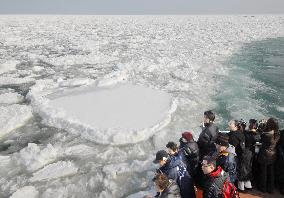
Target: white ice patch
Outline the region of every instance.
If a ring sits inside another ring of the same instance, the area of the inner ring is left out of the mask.
[[[14,158],[18,164],[19,164],[23,165],[26,169],[27,171],[32,172],[33,172],[52,162],[56,160],[57,154],[57,149],[56,149],[50,144],[47,145],[47,147],[41,150],[39,146],[33,143],[29,143],[27,147],[21,150],[19,153],[15,154]]]
[[[75,87],[79,86],[86,85],[93,83],[94,83],[94,80],[90,79],[71,79],[67,80],[61,80],[57,81],[59,82],[59,87]]]
[[[25,187],[18,189],[14,194],[13,192],[12,196],[9,197],[11,198],[38,198],[39,196],[39,192],[34,188],[36,187],[30,186],[25,186]]]
[[[0,74],[13,70],[17,69],[16,68],[16,65],[20,62],[18,61],[7,61],[7,62],[0,64]]]
[[[27,83],[33,82],[34,80],[33,78],[27,77],[23,78],[13,77],[0,77],[0,84],[1,86],[6,85],[17,85]]]
[[[278,111],[283,112],[284,112],[284,107],[278,106],[276,107]]]
[[[32,117],[32,112],[31,107],[25,105],[13,104],[14,105],[6,106],[0,106],[0,113],[1,111],[0,118],[0,138],[8,133],[13,130],[25,124],[26,121]]]
[[[95,83],[91,86],[86,86],[83,88],[76,88],[73,90],[55,91],[52,95],[52,91],[47,91],[53,89],[49,82],[41,82],[47,86],[40,84],[34,86],[29,94],[29,97],[35,110],[43,119],[44,123],[53,126],[67,130],[74,133],[78,133],[87,139],[100,143],[107,144],[120,144],[135,143],[147,139],[160,129],[167,125],[171,119],[171,115],[175,110],[177,106],[176,101],[173,101],[170,95],[164,92],[146,87],[129,84],[119,84],[115,86],[97,87]]]
[[[144,161],[136,160],[132,161],[134,162],[128,163],[124,163],[107,165],[103,168],[103,172],[108,176],[114,178],[116,178],[117,175],[122,175],[128,173],[138,172],[142,172],[150,170],[153,170],[153,164],[152,159],[149,159]]]
[[[0,155],[0,174],[2,172],[3,168],[7,167],[10,163],[11,161],[11,157],[9,156],[4,156]]]
[[[65,148],[63,152],[64,155],[69,156],[81,156],[79,157],[90,155],[95,153],[96,152],[97,152],[95,148],[94,147],[90,147],[86,145],[80,144],[82,145],[77,145]]]
[[[34,173],[32,178],[29,180],[32,182],[44,180],[48,180],[57,178],[62,177],[67,177],[65,176],[73,175],[77,173],[78,169],[72,162],[68,161],[61,161],[48,165],[42,169]]]
[[[156,192],[154,188],[153,188],[148,191],[140,191],[136,193],[130,195],[125,198],[145,198],[154,197],[155,194],[156,196]]]
[[[6,93],[0,94],[0,104],[10,104],[19,103],[23,101],[24,97],[21,95],[17,93],[9,92],[10,93]]]
[[[39,72],[45,69],[43,68],[45,67],[38,66],[34,66],[33,69],[34,72]]]
[[[128,75],[126,71],[117,71],[119,72],[115,72],[107,75],[102,79],[98,81],[97,86],[100,87],[104,87],[116,85],[116,84],[124,82],[128,79]]]

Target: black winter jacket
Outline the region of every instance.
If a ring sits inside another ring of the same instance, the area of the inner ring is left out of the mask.
[[[242,152],[242,148],[241,146],[242,142],[244,145],[245,141],[245,137],[243,132],[239,131],[231,131],[228,133],[229,137],[229,144],[233,145],[235,148],[236,153],[238,157],[241,156]]]
[[[162,198],[181,198],[180,191],[179,187],[178,186],[175,181],[171,180],[170,179],[170,183],[169,186],[165,189],[157,196],[155,197]]]
[[[244,132],[245,138],[245,144],[246,148],[249,148],[253,153],[254,155],[255,151],[255,146],[256,142],[260,142],[261,141],[261,137],[259,133],[260,132],[254,131],[246,131]]]
[[[179,150],[182,154],[181,153],[184,162],[186,163],[187,167],[187,169],[192,176],[194,172],[198,165],[199,161],[199,148],[197,142],[193,141],[195,140],[188,141],[190,142],[185,143],[181,141],[180,142],[180,146]]]
[[[280,140],[278,141],[277,150],[277,162],[275,163],[276,167],[276,171],[277,175],[276,180],[277,184],[281,187],[279,188],[284,188],[284,168],[283,170],[284,164],[284,130],[283,130],[281,131],[280,132]]]
[[[258,162],[260,163],[273,164],[276,158],[276,148],[278,141],[279,138],[277,134],[276,134],[272,131],[268,132],[263,132],[261,136],[261,143],[262,143],[258,156]]]
[[[251,179],[252,173],[252,168],[253,152],[248,148],[246,148],[245,140],[245,136],[243,132],[237,131],[230,131],[229,134],[229,143],[234,146],[235,146],[236,150],[237,158],[237,177],[239,181],[246,181]]]
[[[200,157],[202,160],[203,156],[207,155],[216,149],[214,144],[217,137],[217,135],[219,131],[218,127],[213,123],[208,123],[202,131],[199,137],[197,142],[199,147]]]

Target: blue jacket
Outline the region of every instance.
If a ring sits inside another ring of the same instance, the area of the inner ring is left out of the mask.
[[[195,193],[193,180],[188,173],[186,169],[186,167],[182,161],[179,157],[173,156],[174,157],[170,157],[165,165],[159,168],[159,172],[161,172],[165,174],[168,178],[173,180],[176,181],[176,182],[180,188],[180,193],[182,198],[195,198]]]

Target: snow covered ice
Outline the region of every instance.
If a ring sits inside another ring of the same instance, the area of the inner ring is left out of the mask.
[[[151,89],[145,87],[128,84],[124,84],[109,88],[99,88],[91,87],[90,90],[71,92],[61,97],[55,96],[50,102],[50,108],[55,109],[61,109],[63,116],[55,119],[69,120],[69,126],[67,126],[66,130],[78,127],[80,124],[83,132],[86,127],[87,135],[84,131],[82,136],[99,143],[105,143],[122,144],[139,142],[149,138],[156,131],[169,123],[171,114],[176,109],[176,104],[171,101],[170,95],[160,91]],[[58,128],[63,124],[57,124]]]
[[[156,150],[164,148],[168,140],[177,141],[182,131],[189,130],[194,131],[194,138],[198,137],[203,111],[216,107],[217,103],[214,98],[220,90],[229,96],[233,91],[223,87],[223,79],[229,77],[230,66],[225,61],[246,43],[284,36],[283,20],[284,16],[181,16],[2,16],[0,18],[0,124],[0,197],[17,197],[27,193],[29,197],[57,198],[70,197],[97,197],[101,198],[140,197],[153,189],[151,180],[155,167],[152,163]],[[242,105],[250,104],[250,108],[256,109],[255,115],[266,116],[261,109],[260,103],[256,102],[247,95],[245,99],[234,101]],[[240,114],[237,109],[231,112],[231,116]],[[283,112],[283,104],[278,104],[277,109]],[[244,75],[244,81],[250,81],[249,77]],[[223,121],[219,115],[217,121]],[[263,86],[254,81],[257,86]]]

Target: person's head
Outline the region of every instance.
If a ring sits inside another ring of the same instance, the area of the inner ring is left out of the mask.
[[[206,124],[214,122],[215,118],[215,114],[210,110],[209,111],[205,111],[204,113],[204,117],[203,122]]]
[[[249,122],[249,130],[251,131],[255,131],[258,127],[258,123],[256,119],[250,119]]]
[[[158,164],[161,166],[165,165],[166,164],[169,157],[168,153],[164,150],[161,150],[156,153],[156,157],[154,161],[153,162],[153,163]]]
[[[230,120],[228,124],[229,128],[230,131],[235,131],[239,130],[238,123],[240,123],[236,120],[232,120],[231,121]]]
[[[165,174],[161,173],[157,173],[153,179],[153,180],[155,184],[156,190],[159,192],[161,192],[169,186],[170,182],[168,178]]]
[[[205,175],[209,174],[215,170],[216,168],[216,156],[206,156],[203,158],[202,165],[202,170]]]
[[[240,131],[244,132],[246,128],[247,123],[242,119],[241,119],[238,124],[238,127]]]
[[[177,153],[178,151],[178,145],[174,142],[168,142],[166,146],[167,150],[168,148],[168,153],[171,155],[173,155]]]
[[[266,123],[264,131],[267,132],[272,131],[277,132],[279,131],[279,127],[277,119],[273,118],[269,118]]]
[[[193,141],[193,136],[191,132],[183,132],[182,135],[181,139],[179,140],[183,142],[185,142],[183,143],[190,142],[192,139]]]
[[[218,133],[218,135],[215,141],[216,148],[218,153],[225,151],[229,146],[229,138],[228,134],[224,133]]]
[[[265,119],[261,119],[258,124],[258,126],[257,131],[261,133],[263,133],[264,132],[267,120]]]

